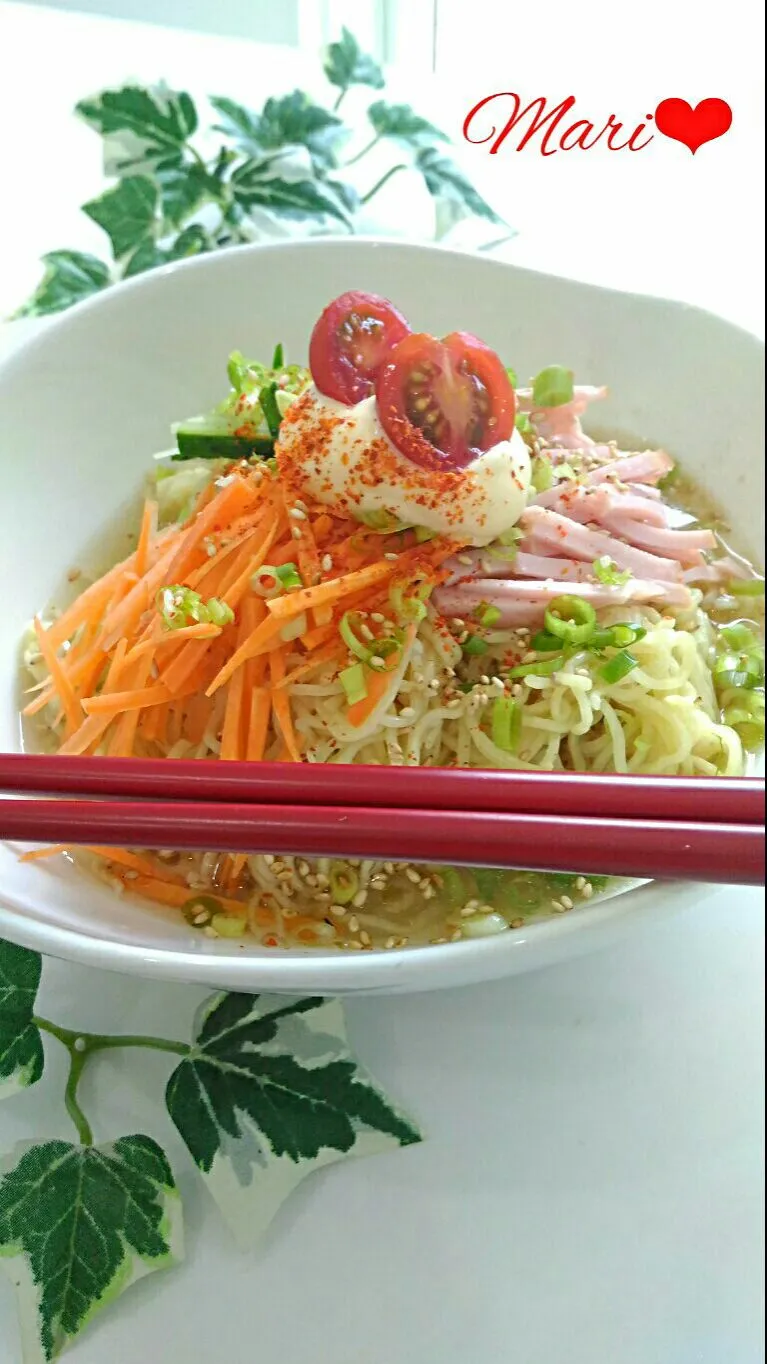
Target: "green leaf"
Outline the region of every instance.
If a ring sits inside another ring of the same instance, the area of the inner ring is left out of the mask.
[[[159,193],[156,184],[146,176],[129,176],[98,198],[85,204],[82,210],[106,232],[110,239],[115,258],[119,260],[149,233],[155,222]]]
[[[230,181],[232,192],[237,203],[247,210],[260,207],[290,218],[331,217],[348,224],[347,212],[333,192],[320,182],[309,180],[288,180],[266,173],[267,162],[248,161],[239,166],[233,174]]]
[[[368,108],[367,116],[375,132],[380,136],[386,136],[403,142],[409,145],[420,146],[423,139],[448,141],[447,136],[439,129],[415,113],[411,106],[405,104],[391,105],[378,100]]]
[[[571,401],[574,393],[574,376],[572,371],[558,365],[552,365],[543,369],[533,380],[532,393],[533,405],[537,408],[552,407],[562,405]]]
[[[294,145],[307,147],[314,160],[325,167],[333,165],[332,144],[343,130],[343,122],[323,107],[311,102],[304,92],[296,90],[283,97],[266,99],[259,122],[259,139],[262,147],[268,150]]]
[[[100,1147],[82,1147],[54,1139],[26,1149],[0,1183],[0,1259],[17,1289],[25,1361],[55,1359],[97,1312],[142,1276],[175,1263],[183,1257],[182,1209],[170,1168],[162,1149],[148,1136],[132,1135]]]
[[[123,277],[127,278],[176,261],[207,252],[210,248],[210,241],[204,228],[197,224],[191,224],[180,233],[170,245],[160,246],[150,237],[141,242],[125,263]]]
[[[41,958],[38,953],[0,939],[0,1100],[37,1082],[43,1073],[44,1057],[41,1035],[33,1020],[34,1007],[41,974]]]
[[[195,105],[188,94],[169,90],[162,86],[149,89],[135,86],[127,86],[117,90],[106,90],[93,98],[79,102],[75,111],[107,139],[106,157],[108,173],[119,173],[128,168],[137,170],[148,165],[175,164],[181,157],[185,143],[198,127],[198,119]]]
[[[165,1094],[168,1110],[229,1225],[243,1245],[252,1242],[266,1229],[283,1200],[313,1170],[351,1155],[361,1155],[421,1140],[410,1121],[394,1109],[349,1052],[341,1003],[317,998],[291,999],[281,996],[224,994],[206,1001],[197,1019],[194,1047],[172,1075]]]
[[[217,195],[220,190],[214,179],[195,162],[185,162],[177,166],[157,171],[156,178],[160,192],[160,202],[162,217],[165,223],[173,227],[178,227],[206,200]]]
[[[221,132],[231,138],[246,150],[258,154],[262,149],[260,138],[260,117],[236,102],[225,97],[211,96],[209,102],[222,121],[214,126],[214,130]]]
[[[433,148],[427,147],[418,152],[416,159],[416,167],[422,174],[428,190],[436,199],[444,199],[464,209],[469,213],[496,222],[504,221],[478,193],[455,164]]]
[[[340,41],[329,45],[324,66],[324,72],[329,82],[344,92],[353,85],[364,85],[377,89],[383,88],[385,84],[384,76],[380,67],[373,58],[363,52],[352,33],[344,26]]]
[[[46,254],[42,258],[45,269],[44,277],[32,296],[17,313],[17,317],[36,317],[59,312],[79,302],[107,287],[111,281],[108,266],[94,256],[76,251],[58,250]]]

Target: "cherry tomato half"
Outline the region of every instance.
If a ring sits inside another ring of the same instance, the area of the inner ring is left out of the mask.
[[[313,380],[318,390],[327,396],[349,405],[357,403],[373,392],[376,376],[390,348],[411,332],[405,317],[387,300],[374,294],[350,291],[335,299],[323,312],[312,333],[309,350],[309,364]]]
[[[496,443],[509,438],[513,432],[516,406],[514,390],[499,356],[480,340],[469,333],[452,333],[441,341],[424,334],[409,334],[390,351],[375,383],[380,420],[390,440],[402,454],[415,463],[428,468],[462,468]]]

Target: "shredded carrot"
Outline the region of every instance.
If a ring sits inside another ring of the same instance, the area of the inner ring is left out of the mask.
[[[313,653],[312,658],[296,667],[286,674],[280,681],[275,684],[275,690],[282,690],[296,682],[301,678],[305,676],[318,666],[334,659],[339,659],[342,655],[342,647],[340,643],[334,641]]]
[[[90,846],[83,850],[94,855],[137,872],[141,875],[148,876],[170,884],[186,887],[188,897],[190,893],[186,882],[182,875],[175,874],[168,868],[156,866],[148,859],[127,850],[112,847]]]
[[[305,611],[327,604],[331,604],[353,593],[372,587],[393,576],[401,568],[396,561],[380,561],[336,579],[278,597],[267,603],[272,616],[282,624],[287,620]]]
[[[140,713],[139,730],[142,739],[149,743],[153,742],[161,744],[166,742],[167,727],[170,703],[150,708]]]
[[[399,653],[391,656],[389,671],[385,672],[370,672],[366,678],[367,694],[365,698],[349,706],[346,715],[349,724],[356,728],[362,726],[382,699],[391,683],[391,674],[399,665],[403,654]],[[404,650],[408,649],[414,640],[417,629],[416,625],[409,625],[405,635]]]
[[[308,631],[300,637],[300,642],[307,652],[311,652],[326,643],[327,641],[340,638],[338,630],[335,624],[332,622],[322,626]]]
[[[148,569],[150,560],[150,554],[157,525],[158,505],[155,501],[147,499],[144,504],[142,519],[135,557],[135,573],[142,578]]]
[[[67,739],[60,749],[59,753],[75,755],[86,753],[97,744],[106,729],[112,716],[89,716],[76,732]],[[116,689],[116,685],[122,676],[124,668],[124,660],[127,649],[127,640],[121,639],[116,647],[107,672],[101,694],[107,696]]]
[[[256,629],[250,637],[235,652],[215,676],[207,689],[207,695],[211,695],[232,676],[235,671],[250,658],[254,657],[271,646],[271,642],[279,633],[283,626],[283,622],[268,616]]]
[[[177,644],[190,639],[213,639],[221,635],[221,627],[208,623],[203,622],[173,630],[166,630],[161,627],[154,633],[141,641],[132,648],[126,656],[126,662],[131,663],[143,654],[148,652],[153,654],[158,647]]]
[[[140,711],[136,709],[127,709],[118,719],[108,744],[107,752],[110,757],[127,757],[132,756],[137,726],[140,718]],[[146,656],[141,661],[134,680],[139,688],[145,683],[149,674],[151,665],[151,658]]]
[[[245,756],[247,761],[254,762],[261,761],[264,754],[272,702],[271,694],[268,688],[261,686],[257,686],[252,690],[247,735]]]
[[[186,736],[195,748],[202,742],[212,710],[212,700],[199,691],[191,697],[185,713],[185,722]],[[163,708],[153,708],[152,714],[155,714]]]
[[[39,618],[35,617],[34,626],[41,654],[51,676],[55,690],[59,697],[68,721],[69,732],[76,730],[82,722],[83,716],[82,704],[78,699],[70,681],[60,664],[55,648],[52,647]]]
[[[32,862],[45,859],[68,851],[68,845],[60,844],[52,845],[26,852],[19,857],[19,861],[23,863]]]
[[[140,875],[132,880],[126,880],[126,889],[144,897],[174,908],[179,908],[195,897],[195,892],[186,885],[177,884],[162,880],[155,876]],[[216,894],[215,897],[223,910],[241,916],[246,912],[247,907],[244,901],[229,898]]]
[[[284,650],[276,649],[269,653],[270,676],[272,691],[272,707],[279,726],[281,736],[291,760],[295,762],[302,762],[302,754],[292,720],[289,697],[285,691],[278,688],[286,673]]]

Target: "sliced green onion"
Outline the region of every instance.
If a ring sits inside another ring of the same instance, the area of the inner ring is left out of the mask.
[[[605,555],[594,561],[593,566],[594,577],[602,584],[608,586],[621,586],[628,582],[632,575],[628,570],[621,571],[611,558]]]
[[[276,398],[278,387],[274,382],[260,389],[258,400],[271,437],[274,441],[278,437],[281,421],[281,416]]]
[[[280,630],[280,639],[284,642],[288,643],[300,637],[308,631],[308,620],[306,612],[302,612],[286,623]]]
[[[532,424],[529,415],[524,412],[518,412],[515,417],[515,429],[524,435],[528,433],[532,430]]]
[[[227,366],[227,373],[231,387],[239,394],[243,392],[248,378],[249,370],[248,364],[241,352],[235,351],[230,354]]]
[[[333,862],[330,869],[330,891],[333,903],[343,905],[350,903],[359,891],[359,877],[355,869],[343,862]]]
[[[346,611],[339,624],[339,631],[343,641],[351,653],[364,662],[368,661],[374,651],[369,642],[359,638],[355,632],[353,622],[354,613]]]
[[[506,374],[514,390],[518,387],[518,377],[516,371],[511,367],[506,367]]]
[[[553,365],[545,368],[533,379],[533,403],[536,408],[542,408],[559,406],[570,402],[574,395],[574,377],[573,372],[558,365]]]
[[[227,603],[217,598],[210,598],[207,603],[207,608],[210,620],[216,626],[221,627],[234,621],[235,617],[234,611]]]
[[[368,693],[363,664],[357,663],[339,673],[339,680],[345,692],[347,702],[350,707],[365,699]]]
[[[540,631],[532,638],[530,647],[537,652],[544,653],[560,652],[562,645],[562,640],[558,637],[545,631]]]
[[[539,660],[511,668],[508,673],[509,678],[521,678],[529,676],[548,676],[560,670],[564,665],[566,661],[564,654],[560,654],[555,657]]]
[[[211,920],[211,926],[219,937],[238,939],[244,936],[247,926],[247,919],[235,917],[227,913],[214,914]]]
[[[278,343],[275,348],[272,361],[272,370],[278,370],[284,368],[284,352],[282,344]]]
[[[470,656],[478,656],[487,653],[489,647],[486,641],[480,637],[475,635],[470,635],[461,646],[464,654]]]
[[[545,613],[545,625],[549,633],[570,644],[581,644],[587,642],[594,633],[596,626],[596,614],[591,604],[580,597],[564,595],[554,599]]]
[[[455,911],[462,909],[467,901],[467,889],[462,877],[457,869],[451,866],[443,866],[438,869],[438,874],[442,882],[442,895],[447,902],[447,906],[450,910]]]
[[[410,529],[407,524],[400,521],[391,513],[385,510],[375,510],[373,511],[360,513],[358,519],[370,529],[383,534],[392,534]]]
[[[511,697],[499,696],[494,700],[491,718],[491,737],[494,744],[503,751],[511,753],[515,752],[521,728],[521,709]]]
[[[210,924],[214,916],[220,914],[222,910],[221,902],[214,897],[203,895],[194,895],[181,906],[181,912],[184,917],[193,927],[202,928]]]
[[[283,587],[286,591],[303,588],[304,585],[296,564],[291,562],[278,566],[274,570],[275,575]]]
[[[251,577],[250,582],[252,590],[259,596],[267,600],[280,596],[284,591],[283,585],[278,575],[279,569],[273,566],[264,564]]]
[[[730,595],[748,597],[755,597],[764,596],[765,592],[765,580],[761,578],[746,579],[734,580],[729,583],[726,590]]]
[[[638,666],[638,661],[629,651],[624,649],[618,653],[600,669],[600,675],[606,683],[611,684],[618,682]]]
[[[646,635],[646,630],[640,627],[636,628],[628,624],[620,623],[612,627],[613,642],[616,647],[622,648],[637,642]]]
[[[554,475],[556,482],[565,481],[572,481],[577,479],[577,472],[569,462],[563,462],[558,464],[553,470]]]
[[[737,651],[746,650],[755,645],[755,637],[750,627],[744,621],[736,621],[720,628],[720,635],[730,648]]]
[[[546,492],[554,486],[554,476],[551,461],[541,456],[537,456],[532,462],[531,475],[531,483],[536,492],[541,493]]]
[[[183,585],[175,584],[159,589],[156,598],[156,604],[165,628],[170,630],[181,629],[191,623],[207,623],[210,618],[206,607],[199,594]]]
[[[512,526],[500,534],[494,544],[492,552],[495,553],[495,545],[500,545],[506,547],[516,547],[523,538],[523,532],[516,526]]]
[[[753,652],[737,654],[727,653],[720,656],[714,666],[714,675],[717,685],[721,687],[734,687],[750,689],[757,687],[764,678],[764,656],[762,650],[753,650]]]
[[[398,584],[393,584],[390,589],[389,596],[392,607],[399,618],[406,621],[417,623],[424,619],[427,613],[425,602],[432,590],[432,584],[422,581],[416,588],[415,593],[406,597],[402,586]]]
[[[490,628],[501,620],[502,612],[498,607],[485,602],[481,602],[475,613],[480,624],[486,628]]]

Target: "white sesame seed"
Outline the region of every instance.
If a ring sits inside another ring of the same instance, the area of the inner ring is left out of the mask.
[[[377,612],[372,612],[371,617],[372,621],[377,624],[383,624],[385,620],[385,616],[381,613]]]
[[[298,507],[296,506],[291,508],[289,514],[291,518],[301,521],[306,520],[306,513]]]
[[[459,630],[464,630],[466,626],[466,622],[462,619],[457,617],[452,619],[451,624],[453,627]]]
[[[338,905],[330,905],[330,913],[339,918],[344,918],[347,912],[344,906]]]
[[[356,908],[362,908],[365,904],[369,895],[366,890],[360,890],[354,897],[351,904]]]
[[[461,565],[466,566],[472,566],[473,562],[472,558],[468,555],[457,555],[457,560]]]
[[[327,573],[331,571],[333,567],[333,562],[332,558],[328,553],[322,557],[321,566],[323,571]]]
[[[420,883],[421,878],[418,872],[411,868],[407,868],[405,874],[407,878],[412,884],[417,885]]]
[[[370,946],[372,942],[370,935],[364,930],[360,933],[360,939],[361,943],[365,946]]]
[[[557,913],[561,913],[565,912],[565,908],[563,904],[558,900],[552,899],[550,903],[552,910]]]
[[[588,899],[593,895],[594,891],[593,885],[589,882],[586,882],[581,891],[582,896]]]
[[[565,895],[561,896],[561,902],[565,910],[570,910],[574,908],[574,904],[571,898]]]
[[[575,882],[575,888],[580,891],[582,891],[586,884],[586,878],[580,875]]]
[[[398,555],[392,552],[388,552],[383,555],[384,559],[390,562],[397,561]]]
[[[493,676],[491,680],[491,685],[495,688],[501,691],[505,691],[505,685],[501,678],[497,676]]]
[[[414,707],[406,706],[400,710],[399,715],[401,719],[410,719],[414,718],[416,713]]]
[[[386,941],[384,945],[386,949],[391,949],[397,946],[397,938],[391,935]]]
[[[354,914],[349,919],[349,930],[355,933],[359,931],[359,922],[358,918]]]
[[[296,540],[300,540],[302,537],[302,533],[301,529],[297,526],[292,528],[292,537]]]

